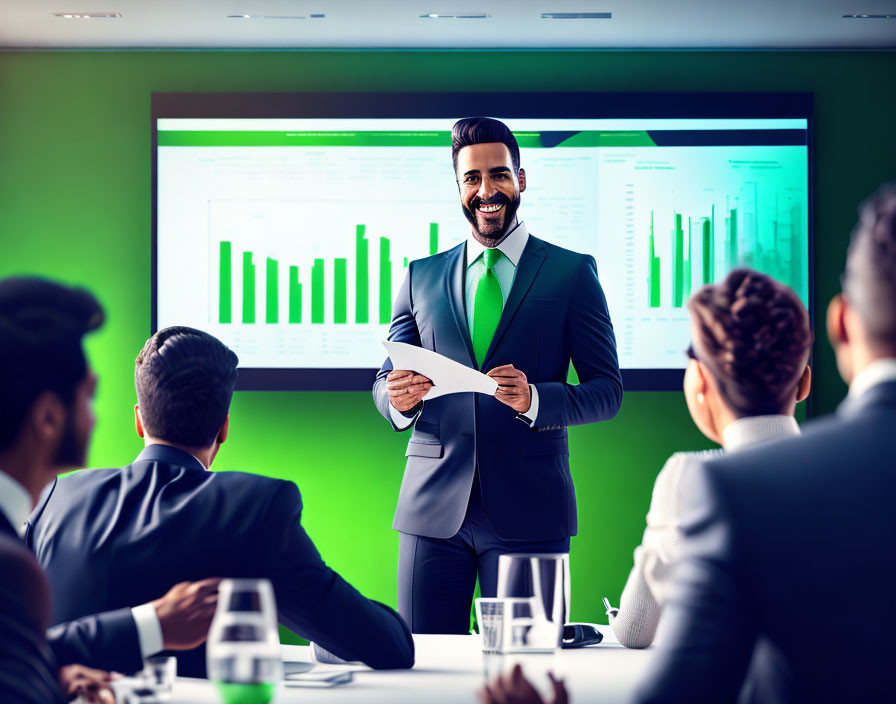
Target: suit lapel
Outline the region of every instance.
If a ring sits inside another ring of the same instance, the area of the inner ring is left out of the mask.
[[[465,259],[466,245],[465,243],[455,248],[450,254],[449,264],[447,268],[446,285],[447,295],[452,313],[460,335],[464,343],[472,367],[477,368],[472,342],[467,321],[464,297]]]
[[[535,279],[542,265],[546,255],[547,247],[544,242],[530,235],[520,260],[508,298],[503,310],[499,323],[484,359],[483,370],[487,369],[486,363],[494,353]]]

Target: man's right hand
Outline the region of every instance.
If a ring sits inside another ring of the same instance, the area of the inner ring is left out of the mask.
[[[417,405],[433,386],[432,380],[413,371],[403,370],[392,370],[386,377],[386,385],[391,405],[401,412],[407,412]]]
[[[216,608],[220,578],[212,578],[195,582],[183,582],[175,585],[162,597],[152,602],[160,623],[165,650],[193,649],[205,641]]]

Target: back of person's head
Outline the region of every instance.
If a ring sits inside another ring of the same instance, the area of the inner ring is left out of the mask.
[[[177,326],[160,330],[148,340],[136,358],[135,383],[140,414],[144,431],[153,438],[174,444],[192,448],[204,448],[212,445],[226,420],[237,377],[238,356],[216,338],[205,332],[187,327]]]
[[[458,153],[462,148],[478,144],[491,143],[502,143],[508,148],[514,170],[520,170],[520,151],[516,138],[507,126],[498,120],[486,117],[470,117],[458,120],[454,125],[452,131],[452,155],[455,172],[457,168]]]
[[[88,364],[82,346],[82,337],[103,325],[104,311],[94,296],[84,289],[71,287],[44,279],[31,277],[15,277],[0,280],[0,450],[6,450],[15,445],[35,401],[46,392],[52,393],[71,411],[78,386],[87,378]]]
[[[717,385],[719,394],[729,409],[739,417],[778,414],[791,403],[807,364],[813,339],[809,316],[802,302],[793,290],[764,274],[748,269],[733,270],[721,283],[703,286],[690,298],[688,305],[695,334],[693,344],[697,358],[710,372]]]
[[[859,220],[853,231],[847,257],[846,269],[843,279],[843,291],[845,299],[857,314],[870,343],[882,351],[892,354],[896,351],[896,182],[883,186],[859,206]]]

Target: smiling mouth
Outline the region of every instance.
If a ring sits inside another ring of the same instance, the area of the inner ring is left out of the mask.
[[[480,204],[477,209],[480,213],[487,214],[492,214],[496,213],[501,210],[504,206],[504,204]]]

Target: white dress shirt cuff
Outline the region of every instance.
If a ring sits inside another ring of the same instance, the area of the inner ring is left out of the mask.
[[[530,408],[524,413],[517,414],[519,418],[528,424],[530,428],[534,427],[537,417],[539,405],[539,399],[537,389],[534,384],[529,384],[530,394]]]
[[[150,603],[131,608],[131,612],[135,622],[141,654],[144,660],[164,649],[164,641],[161,626],[154,606]]]
[[[390,402],[389,406],[391,419],[398,430],[403,430],[410,426],[414,421],[416,416],[412,417],[408,417],[404,415],[393,406],[392,406]]]

